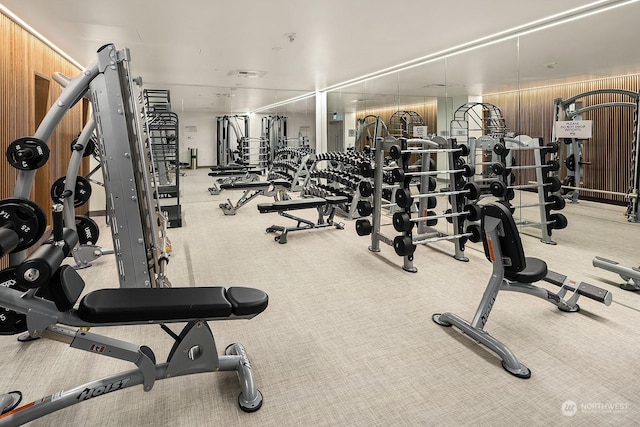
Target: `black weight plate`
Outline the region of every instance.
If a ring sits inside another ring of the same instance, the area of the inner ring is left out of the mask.
[[[89,139],[85,147],[83,152],[82,157],[87,157],[92,155],[95,154],[96,146],[96,144],[94,138],[90,138],[92,139]],[[78,143],[78,138],[77,138],[72,141],[71,145],[71,149],[73,152],[75,148]]]
[[[99,237],[99,228],[97,224],[94,220],[87,216],[81,215],[77,215],[75,218],[76,226],[76,230],[78,234],[80,244],[88,244],[95,245]]]
[[[365,236],[371,234],[372,229],[372,225],[368,219],[358,219],[356,222],[356,233],[360,236]]]
[[[26,315],[0,307],[0,335],[12,335],[21,333],[27,331]],[[16,284],[15,275],[16,277],[15,268],[11,267],[4,270],[0,271],[0,287],[4,287],[20,289]]]
[[[17,252],[30,247],[38,241],[43,235],[46,229],[47,221],[46,215],[42,209],[34,202],[28,199],[12,198],[0,200],[0,227],[7,225],[11,223],[13,225],[12,229],[19,235],[20,242],[12,252]]]
[[[16,140],[11,143],[7,149],[6,154],[7,159],[10,165],[19,170],[34,170],[39,168],[45,164],[48,160],[50,151],[46,143],[36,138],[30,137],[25,137]]]
[[[74,206],[79,207],[85,204],[90,198],[92,191],[90,183],[87,179],[81,176],[76,176],[76,184],[74,192]],[[66,181],[66,177],[61,177],[52,184],[50,195],[54,203],[58,203],[64,191]]]

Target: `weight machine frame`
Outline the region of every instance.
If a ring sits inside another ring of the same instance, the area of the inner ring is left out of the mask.
[[[158,287],[171,286],[165,274],[170,244],[166,235],[166,220],[154,195],[156,186],[148,138],[144,138],[142,121],[136,105],[132,78],[130,74],[130,54],[128,49],[117,50],[113,44],[107,44],[98,49],[96,59],[76,77],[70,80],[35,132],[34,137],[48,143],[53,132],[68,110],[88,94],[91,101],[104,179],[104,184],[107,200],[107,214],[111,221],[112,236],[119,275],[120,287]],[[28,199],[35,180],[36,170],[19,171],[14,191],[15,197]],[[10,253],[10,265],[20,264],[26,257],[26,251]],[[72,192],[64,204],[72,203],[74,187]],[[90,130],[85,126],[85,138]]]
[[[578,94],[568,99],[555,98],[554,103],[552,142],[558,142],[556,127],[557,121],[572,120],[580,120],[583,113],[599,109],[613,107],[628,107],[634,109],[632,150],[632,161],[628,192],[626,196],[629,200],[626,215],[629,222],[640,222],[638,197],[640,182],[640,122],[637,117],[640,112],[640,93],[621,89],[599,89]],[[573,154],[574,158],[575,171],[567,171],[567,177],[573,176],[574,184],[567,196],[572,203],[578,203],[579,194],[582,177],[582,141],[572,137],[568,146],[567,157]],[[585,107],[577,100],[599,95],[621,95],[630,97],[633,102],[608,102],[590,105]],[[582,191],[589,191],[588,188]]]

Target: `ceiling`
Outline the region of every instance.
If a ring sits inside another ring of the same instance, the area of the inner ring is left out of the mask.
[[[175,111],[200,111],[213,114],[243,113],[302,94],[318,90],[483,37],[578,7],[596,3],[600,6],[625,3],[618,0],[560,0],[517,1],[509,0],[440,2],[411,0],[395,3],[377,0],[324,1],[298,0],[251,0],[240,2],[202,0],[158,1],[153,2],[114,0],[99,3],[85,0],[1,0],[2,4],[83,65],[90,64],[100,46],[107,43],[131,49],[133,71],[142,77],[146,88],[171,89],[172,106]],[[387,103],[411,98],[463,94],[478,95],[573,79],[640,72],[640,62],[635,54],[640,33],[640,2],[628,2],[625,6],[558,26],[533,33],[342,89],[340,99],[346,103],[368,102]],[[265,72],[259,79],[229,75],[233,70]],[[315,110],[315,100],[302,100],[288,108]]]

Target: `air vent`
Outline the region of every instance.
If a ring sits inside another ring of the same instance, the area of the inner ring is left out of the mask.
[[[247,70],[233,70],[228,73],[229,76],[237,77],[252,78],[259,78],[263,77],[266,73],[265,71]]]

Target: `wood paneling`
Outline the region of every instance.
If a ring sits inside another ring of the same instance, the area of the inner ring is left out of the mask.
[[[584,120],[593,120],[593,137],[583,143],[583,160],[592,164],[584,165],[582,187],[615,192],[628,193],[631,169],[633,130],[633,109],[624,107],[612,107],[591,111],[582,115]],[[509,128],[519,134],[525,134],[533,137],[540,136],[547,142],[551,141],[554,107],[554,99],[559,98],[566,99],[584,92],[600,89],[622,89],[638,92],[640,85],[640,75],[625,76],[558,85],[535,89],[528,89],[506,93],[484,96],[482,101],[494,104],[501,109]],[[630,101],[627,96],[602,94],[583,99],[583,107],[606,102]],[[626,204],[625,197],[582,192],[579,196],[602,201]],[[535,179],[533,172],[519,174],[519,182]],[[521,163],[532,163],[532,156],[522,157],[517,160]],[[561,154],[558,159],[563,162],[566,157],[566,147],[561,146]],[[559,176],[566,176],[564,166]]]
[[[54,72],[60,72],[71,77],[77,75],[80,70],[6,16],[0,12],[0,45],[2,49],[0,56],[0,152],[3,158],[9,144],[18,138],[35,134],[37,122],[42,118],[42,106],[36,112],[36,98],[40,85],[36,86],[36,78],[50,79]],[[72,141],[82,129],[83,122],[82,105],[77,105],[65,115],[49,142],[51,153],[47,166],[38,171],[31,199],[38,193],[37,200],[50,217],[51,200],[48,196],[51,185],[57,178],[65,174],[71,153],[70,146]],[[12,197],[18,172],[3,159],[0,163],[0,198]],[[49,84],[46,109],[55,102],[63,89],[52,80]],[[2,259],[0,267],[7,266],[7,259]],[[80,173],[86,173],[86,165]],[[42,99],[46,94],[42,94],[37,98]]]

